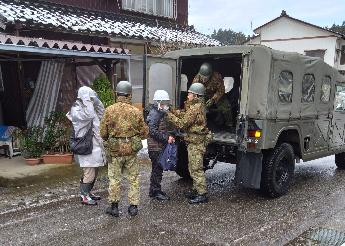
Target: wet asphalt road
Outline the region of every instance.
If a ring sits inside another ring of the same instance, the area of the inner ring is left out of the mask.
[[[171,201],[163,203],[149,199],[147,195],[148,191],[148,178],[150,170],[146,167],[142,168],[141,177],[142,183],[140,211],[138,217],[130,218],[127,213],[128,202],[125,197],[120,206],[122,212],[119,218],[113,218],[104,214],[107,204],[106,198],[102,200],[97,207],[89,207],[81,205],[77,199],[69,196],[65,198],[39,206],[30,208],[21,207],[17,210],[3,210],[0,214],[0,245],[284,245],[311,227],[323,226],[338,217],[345,214],[345,182],[345,171],[337,171],[334,161],[334,157],[329,157],[296,165],[295,182],[288,195],[277,199],[264,198],[258,191],[236,188],[232,183],[235,171],[235,165],[219,164],[212,170],[207,171],[208,186],[210,203],[201,205],[189,205],[182,194],[190,187],[190,183],[183,180],[173,173],[166,173],[163,180],[163,188],[171,197]],[[340,222],[340,227],[345,226],[345,222]],[[106,195],[106,191],[101,191],[101,195]]]

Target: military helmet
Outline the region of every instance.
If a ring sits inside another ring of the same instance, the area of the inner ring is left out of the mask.
[[[194,94],[201,95],[199,96],[204,96],[205,94],[205,90],[206,90],[204,85],[201,83],[193,83],[190,87],[188,91],[189,92],[193,93]]]
[[[126,81],[122,81],[118,82],[118,83],[116,87],[116,92],[119,94],[125,94],[127,95],[132,94],[132,86],[130,82]]]
[[[170,101],[170,98],[168,92],[164,90],[156,90],[154,94],[153,99],[155,101]]]
[[[205,64],[204,62],[201,66],[200,65],[199,74],[206,77],[210,77],[212,73],[212,67],[210,63],[205,62]]]

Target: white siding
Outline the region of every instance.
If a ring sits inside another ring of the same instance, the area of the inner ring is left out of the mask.
[[[261,39],[264,40],[285,39],[296,38],[312,37],[319,36],[327,36],[332,34],[332,33],[319,29],[291,19],[286,17],[283,17],[263,27],[261,31]]]
[[[339,66],[340,58],[337,51],[341,45],[345,45],[345,40],[335,37],[335,34],[292,19],[288,17],[281,17],[257,30],[259,36],[249,41],[248,43],[255,44],[260,44],[279,50],[293,52],[297,52],[304,55],[306,50],[325,50],[324,61],[330,65],[338,69],[345,70],[345,65]]]
[[[278,50],[293,52],[297,52],[301,54],[305,55],[305,50],[316,50],[320,49],[325,51],[324,61],[329,64],[329,65],[334,66],[336,41],[338,39],[334,37],[330,37],[328,38],[306,39],[296,40],[276,41],[266,42],[262,41],[261,44]]]

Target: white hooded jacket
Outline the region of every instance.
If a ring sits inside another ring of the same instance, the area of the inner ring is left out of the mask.
[[[76,137],[81,137],[85,135],[93,122],[93,149],[91,154],[87,155],[74,155],[75,161],[82,167],[95,167],[104,166],[106,160],[105,153],[103,145],[103,141],[100,135],[100,122],[104,112],[104,107],[101,101],[97,97],[97,93],[87,86],[82,86],[78,91],[78,98],[71,108],[70,112],[66,115],[71,122],[72,122]]]

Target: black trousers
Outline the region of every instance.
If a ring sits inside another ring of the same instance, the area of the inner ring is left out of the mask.
[[[149,194],[152,195],[156,192],[159,191],[161,191],[161,185],[163,170],[160,165],[159,162],[160,151],[149,151],[149,158],[151,159],[152,167],[150,182],[150,189]]]

